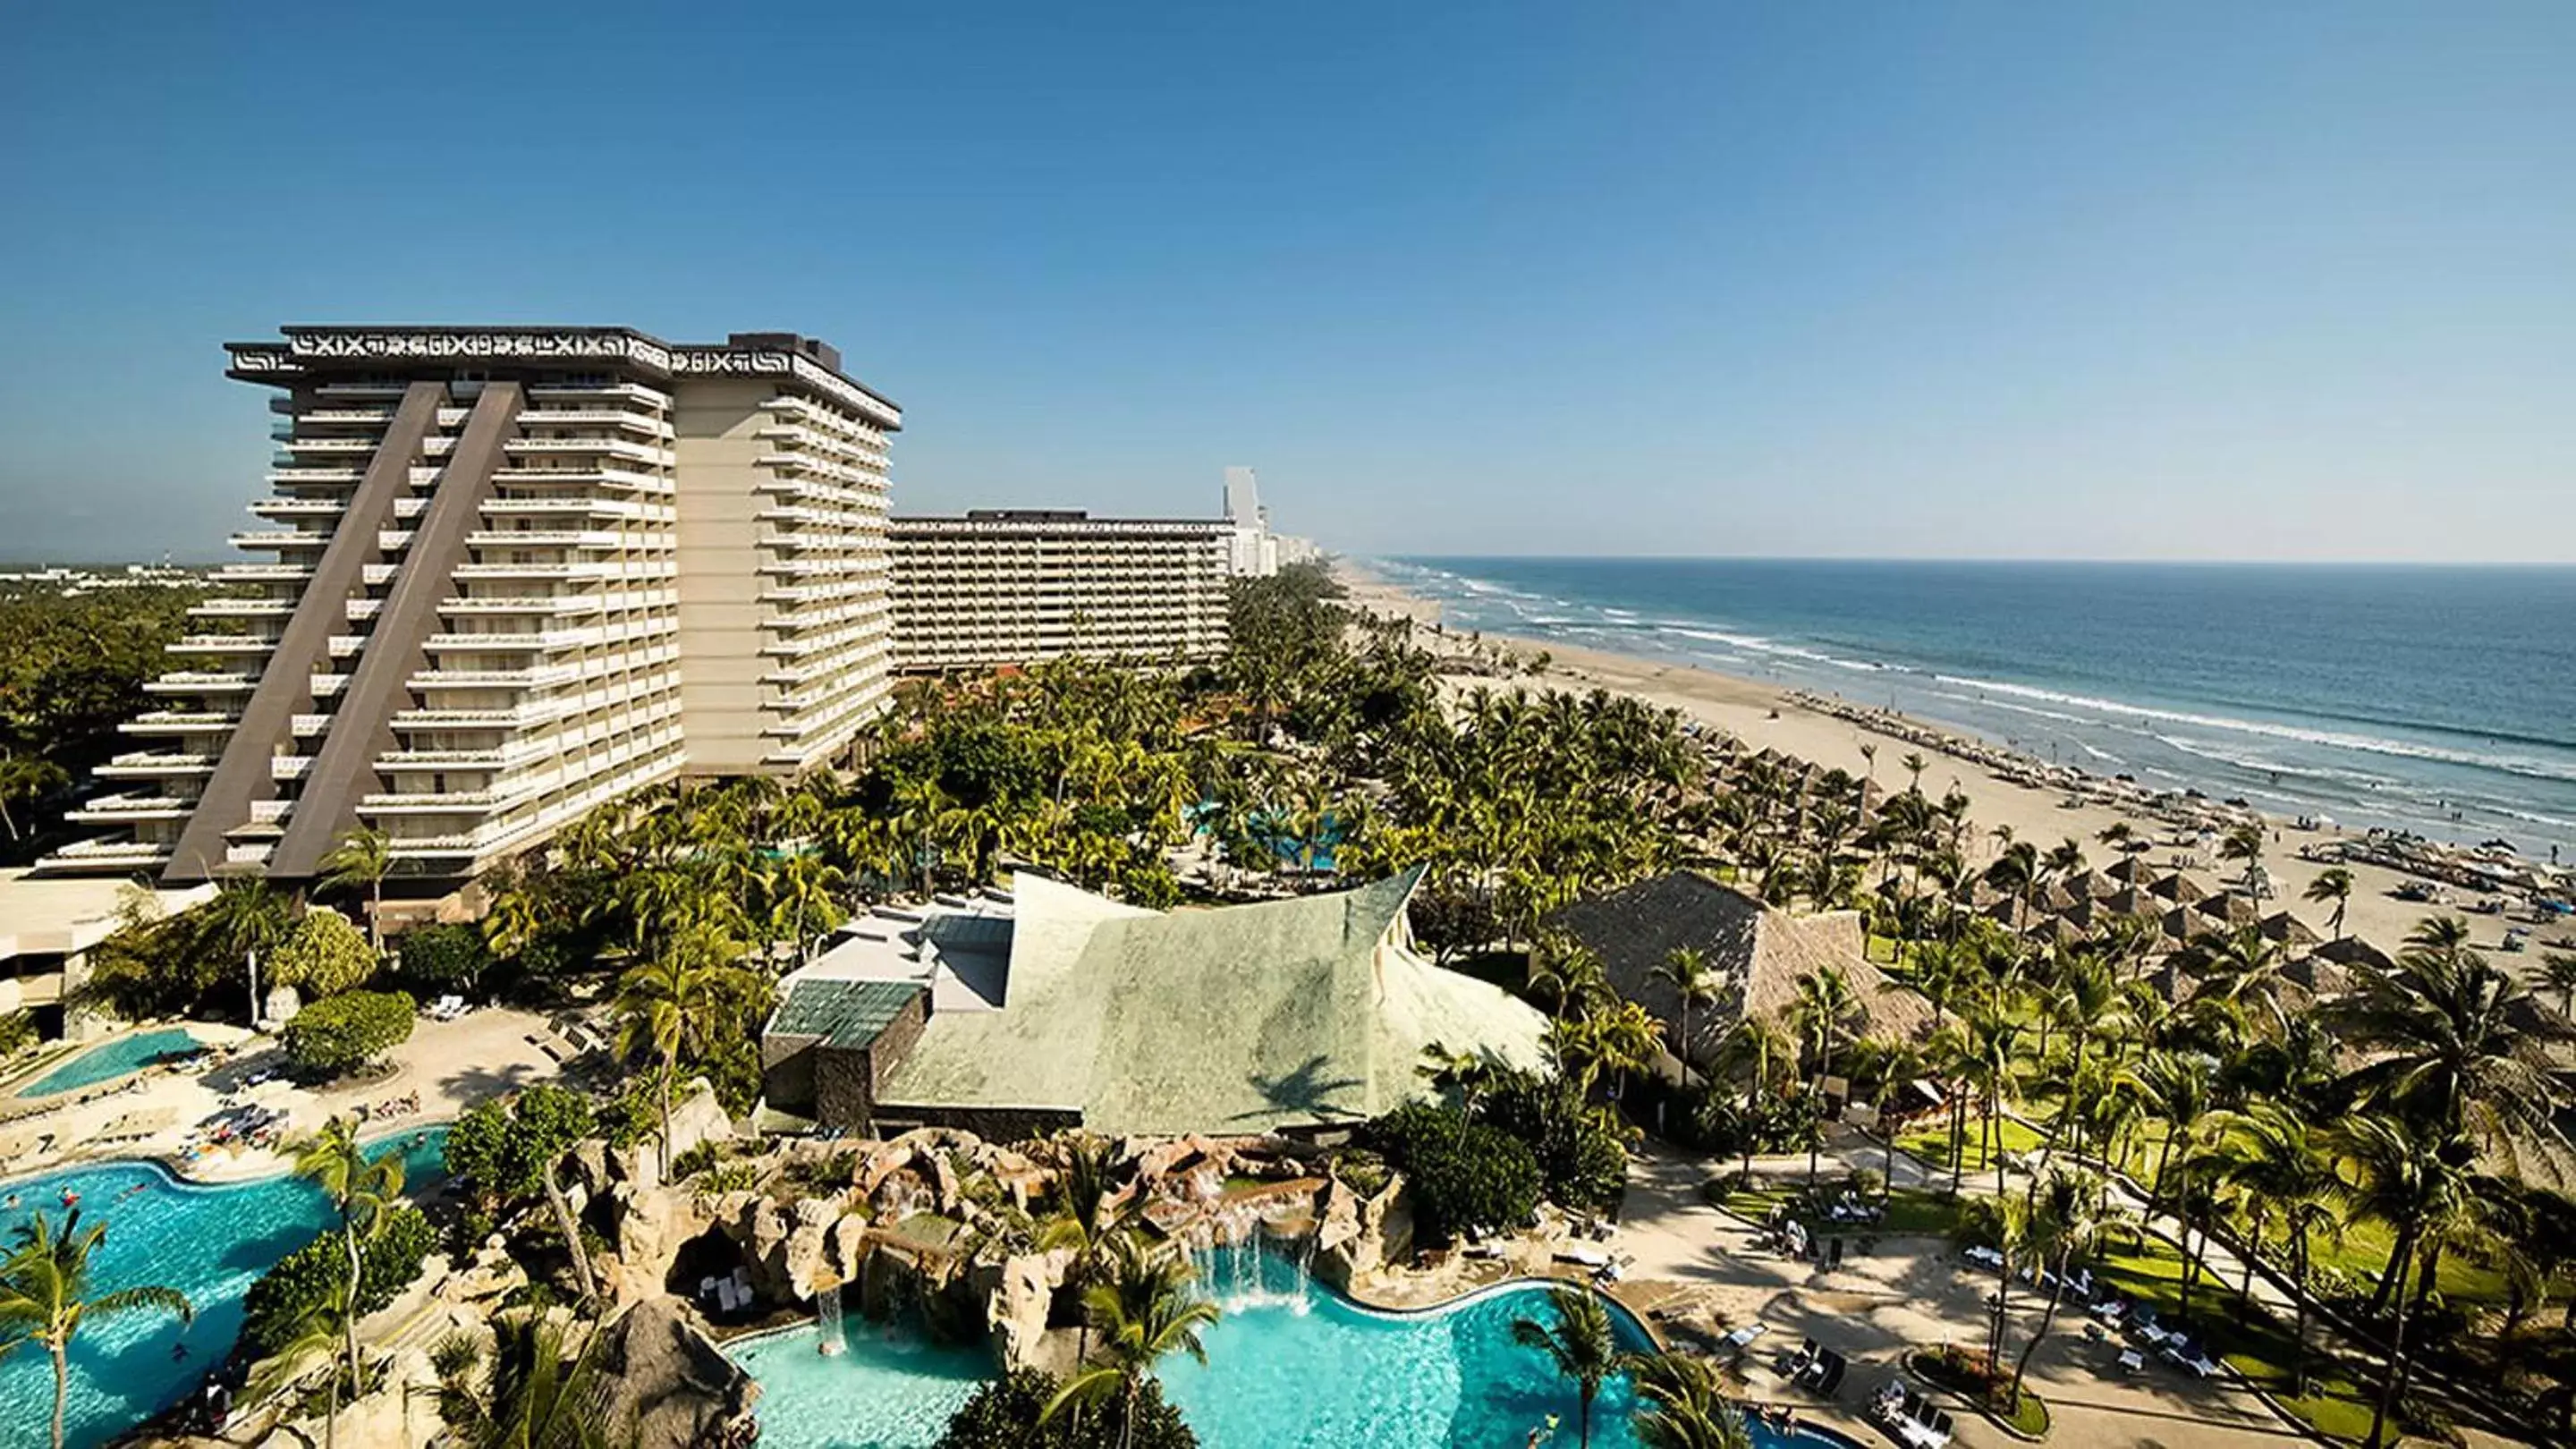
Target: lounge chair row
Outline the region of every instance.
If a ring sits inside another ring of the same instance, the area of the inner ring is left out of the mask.
[[[1872,1402],[1870,1413],[1901,1441],[1917,1449],[1944,1449],[1954,1437],[1955,1426],[1950,1416],[1937,1408],[1898,1378],[1885,1386]]]

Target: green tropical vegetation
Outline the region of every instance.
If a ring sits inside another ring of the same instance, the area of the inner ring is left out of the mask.
[[[139,1285],[103,1292],[92,1291],[90,1261],[107,1231],[107,1223],[83,1224],[76,1206],[57,1221],[41,1211],[15,1230],[11,1251],[0,1262],[0,1357],[31,1346],[42,1349],[50,1357],[54,1390],[49,1424],[52,1449],[64,1449],[69,1378],[68,1348],[80,1329],[91,1321],[149,1311],[173,1314],[183,1325],[193,1320],[194,1307],[184,1295],[165,1286]]]
[[[119,748],[118,726],[149,706],[142,686],[164,669],[167,645],[191,630],[186,611],[204,597],[205,589],[190,584],[83,590],[66,598],[57,586],[0,582],[0,674],[0,864],[20,863],[59,842],[61,814],[71,805],[70,786]]]
[[[409,993],[399,992],[354,992],[322,1000],[300,1010],[281,1030],[280,1037],[287,1059],[299,1072],[316,1077],[327,1077],[349,1072],[374,1061],[409,1038],[414,1025],[416,1005]]]

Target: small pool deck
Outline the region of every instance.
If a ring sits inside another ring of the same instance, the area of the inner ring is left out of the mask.
[[[16,1118],[0,1128],[0,1168],[10,1179],[107,1158],[152,1158],[190,1181],[228,1183],[284,1171],[288,1158],[275,1150],[212,1151],[188,1160],[182,1153],[197,1124],[227,1107],[253,1103],[286,1113],[282,1141],[317,1129],[335,1115],[419,1093],[418,1109],[398,1116],[370,1116],[368,1131],[450,1119],[486,1097],[556,1076],[561,1068],[528,1038],[548,1035],[547,1018],[523,1011],[487,1007],[446,1023],[420,1018],[411,1037],[390,1055],[391,1072],[378,1078],[308,1090],[278,1076],[252,1087],[247,1079],[283,1064],[275,1042],[232,1028],[192,1026],[203,1040],[228,1030],[243,1047],[233,1058],[211,1068],[156,1069],[66,1104]]]

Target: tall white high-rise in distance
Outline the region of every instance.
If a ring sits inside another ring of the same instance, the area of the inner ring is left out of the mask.
[[[158,747],[118,756],[97,773],[134,787],[87,803],[72,819],[119,829],[49,857],[48,869],[157,870],[166,884],[237,872],[309,880],[338,838],[362,824],[387,834],[400,873],[453,880],[539,841],[598,804],[682,773],[794,773],[845,747],[888,691],[887,435],[902,425],[895,406],[843,374],[834,348],[791,333],[736,333],[720,344],[670,344],[626,328],[295,326],[279,340],[231,345],[231,377],[276,388],[272,494],[252,507],[270,526],[233,539],[273,559],[225,570],[232,592],[198,607],[199,629],[172,648],[186,663],[146,687],[167,703],[124,726]]]
[[[1270,532],[1268,513],[1260,502],[1255,471],[1249,466],[1228,466],[1224,471],[1224,513],[1230,528],[1228,544],[1228,569],[1236,577],[1266,577],[1276,573],[1279,561],[1276,543]]]

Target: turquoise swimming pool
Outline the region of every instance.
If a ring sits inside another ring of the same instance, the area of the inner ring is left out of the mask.
[[[188,1030],[174,1027],[132,1033],[81,1053],[17,1091],[18,1097],[31,1098],[60,1094],[113,1080],[131,1074],[166,1057],[184,1057],[200,1049],[200,1044]]]
[[[241,1328],[243,1295],[260,1274],[332,1221],[327,1202],[315,1186],[287,1175],[216,1187],[186,1185],[153,1163],[129,1161],[72,1169],[0,1185],[0,1241],[6,1241],[39,1210],[59,1218],[64,1191],[77,1193],[84,1223],[105,1222],[109,1230],[92,1260],[94,1292],[148,1283],[178,1288],[196,1306],[196,1321],[183,1332],[169,1315],[145,1313],[102,1319],[84,1327],[72,1341],[67,1440],[75,1449],[102,1444],[193,1391],[203,1373],[227,1357]],[[44,1353],[25,1348],[0,1359],[0,1426],[41,1435],[52,1402],[52,1366]],[[398,1133],[410,1183],[427,1184],[441,1172],[443,1126]],[[20,1442],[0,1431],[0,1442]]]
[[[1292,1263],[1266,1255],[1210,1268],[1211,1285],[1226,1315],[1206,1337],[1209,1363],[1168,1360],[1160,1376],[1206,1449],[1519,1449],[1551,1413],[1562,1419],[1556,1445],[1572,1445],[1577,1404],[1574,1392],[1537,1354],[1510,1341],[1515,1317],[1549,1317],[1544,1286],[1514,1284],[1426,1314],[1373,1313],[1305,1282]],[[939,1349],[853,1319],[845,1333],[846,1352],[823,1357],[813,1327],[765,1336],[738,1346],[731,1355],[763,1385],[758,1409],[763,1449],[926,1449],[992,1366],[983,1352]],[[1595,1449],[1633,1449],[1634,1392],[1623,1378],[1606,1387],[1595,1408]],[[1850,1449],[1840,1438],[1802,1430],[1793,1443],[1767,1426],[1754,1424],[1758,1449]],[[1643,1349],[1651,1339],[1623,1310],[1613,1310],[1613,1322],[1626,1346]]]

